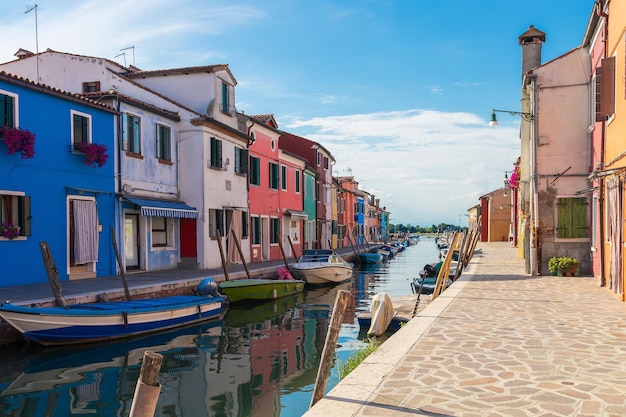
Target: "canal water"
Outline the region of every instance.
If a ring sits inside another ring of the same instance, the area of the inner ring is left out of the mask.
[[[172,417],[191,417],[302,416],[309,407],[332,310],[338,289],[351,292],[351,300],[340,331],[334,364],[326,389],[326,393],[339,382],[338,367],[369,342],[356,317],[359,312],[368,310],[373,296],[384,291],[392,298],[411,294],[410,281],[426,263],[437,260],[438,252],[434,239],[422,237],[419,243],[411,246],[386,263],[358,268],[351,281],[336,286],[307,289],[303,294],[259,304],[230,307],[222,320],[204,323],[129,341],[97,346],[42,348],[32,344],[13,344],[0,350],[0,415],[25,417],[110,416],[128,417],[144,351],[151,350],[164,355],[159,379],[161,390],[155,416]]]

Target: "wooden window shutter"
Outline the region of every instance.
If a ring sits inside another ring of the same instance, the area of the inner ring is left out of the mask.
[[[567,199],[558,199],[557,206],[557,238],[568,238],[572,236],[571,223],[570,218],[571,220],[570,212],[571,214],[571,200]]]
[[[601,116],[608,117],[614,114],[615,108],[615,57],[602,59],[601,103]]]
[[[25,196],[18,200],[18,208],[22,219],[21,223],[23,226],[21,233],[22,236],[31,236],[31,197]]]
[[[587,202],[586,198],[576,198],[571,202],[573,202],[572,211],[572,228],[573,233],[572,237],[577,238],[584,238],[588,237],[587,212]]]

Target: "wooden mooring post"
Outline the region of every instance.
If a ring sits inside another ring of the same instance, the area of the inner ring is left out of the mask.
[[[128,283],[125,271],[125,266],[123,265],[121,257],[116,240],[115,232],[114,228],[111,228],[112,243],[114,250],[117,262],[120,270],[120,274],[124,285],[125,294],[127,301],[131,301],[131,295],[129,290]]]
[[[350,293],[344,290],[338,290],[330,322],[329,327],[321,357],[315,385],[310,405],[311,407],[323,397],[325,389],[333,362],[333,358],[335,354],[335,350],[342,321],[344,315],[349,301]]]
[[[221,234],[218,229],[216,232],[217,236],[217,240],[219,248],[221,258],[222,266],[224,272],[225,280],[228,281],[229,277],[226,259],[222,242],[222,238]]]
[[[158,381],[158,377],[161,367],[163,359],[162,355],[149,350],[144,352],[143,360],[139,378],[136,387],[129,415],[129,417],[153,417],[155,413],[156,408],[160,392],[160,385]]]
[[[57,306],[63,307],[67,309],[68,307],[67,303],[63,294],[58,277],[58,271],[50,250],[48,242],[40,242],[40,249],[42,256],[44,265],[48,278],[50,284],[55,298],[55,302]]]

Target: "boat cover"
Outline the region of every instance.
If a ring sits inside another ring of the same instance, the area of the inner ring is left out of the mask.
[[[376,294],[372,300],[370,308],[372,316],[370,327],[368,331],[368,336],[379,336],[385,333],[394,316],[393,304],[388,294],[382,292]]]

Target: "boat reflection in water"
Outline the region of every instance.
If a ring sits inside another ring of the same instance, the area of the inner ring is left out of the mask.
[[[302,408],[293,415],[301,415],[306,411],[315,379],[336,292],[340,287],[326,288],[318,297],[311,297],[312,304],[304,303],[304,295],[298,294],[266,302],[231,306],[223,320],[205,323],[128,341],[104,345],[46,349],[30,346],[30,353],[14,352],[24,362],[30,355],[30,362],[21,370],[2,369],[11,361],[1,361],[0,368],[0,408],[5,415],[29,417],[33,416],[80,415],[87,414],[121,416],[129,414],[144,352],[150,350],[164,355],[159,378],[161,389],[155,416],[257,416],[280,415],[282,393],[298,396]]]
[[[35,344],[16,344],[0,349],[0,415],[13,417],[128,416],[145,351],[150,350],[164,355],[159,380],[161,388],[155,416],[180,417],[301,416],[308,410],[337,292],[343,290],[351,293],[348,310],[343,318],[336,351],[336,363],[343,363],[366,343],[359,335],[360,331],[356,316],[361,311],[367,311],[372,297],[378,292],[385,291],[392,297],[409,294],[411,290],[406,277],[413,277],[414,265],[422,266],[432,258],[430,249],[425,256],[406,257],[410,249],[386,264],[356,272],[351,280],[335,286],[306,288],[304,292],[266,302],[230,306],[222,320],[203,323],[141,338],[102,345],[44,348]],[[326,393],[338,383],[337,366],[333,366],[327,384]]]

